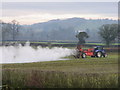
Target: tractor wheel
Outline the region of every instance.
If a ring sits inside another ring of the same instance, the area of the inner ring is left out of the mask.
[[[102,53],[101,52],[97,52],[96,55],[96,57],[100,58],[101,56],[102,58]]]
[[[94,58],[96,56],[90,56]]]
[[[86,58],[86,54],[84,52],[81,56],[82,58]]]
[[[103,57],[107,57],[107,56],[106,52],[104,55],[103,53]]]
[[[78,54],[73,57],[77,58],[80,58],[80,55]]]
[[[78,55],[77,58],[80,58],[80,55]]]

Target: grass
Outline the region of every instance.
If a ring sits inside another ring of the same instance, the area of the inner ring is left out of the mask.
[[[78,42],[79,41],[71,40],[51,40],[41,41],[43,40],[36,42],[31,41],[33,42],[30,43],[41,44],[48,44],[49,43],[53,45],[56,44],[60,45],[63,44],[61,45],[67,44],[71,44],[69,45],[74,44],[76,45]],[[105,43],[98,43],[100,42],[96,43],[92,42],[88,42],[85,44],[92,45],[105,45]],[[110,45],[120,45],[120,43],[113,43]],[[25,43],[25,41],[16,41],[20,43]],[[2,41],[8,43],[12,41]],[[13,40],[13,42],[14,42],[14,41]]]
[[[105,43],[87,43],[85,44],[94,45],[105,45]],[[110,45],[120,45],[120,43],[113,43]]]
[[[51,61],[43,62],[28,63],[14,64],[4,64],[2,65],[3,77],[3,84],[4,88],[12,88],[10,89],[17,88],[117,88],[118,86],[118,54],[116,53],[109,53],[107,58],[94,58],[88,57],[84,59],[74,59],[72,56],[64,57],[70,60]]]

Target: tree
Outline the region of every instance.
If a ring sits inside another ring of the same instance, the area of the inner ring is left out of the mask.
[[[18,22],[15,20],[14,20],[10,23],[11,25],[12,37],[14,41],[18,33],[18,31],[20,27],[19,22]]]
[[[0,28],[1,26],[0,31],[2,40],[9,39],[10,33],[11,32],[10,29],[10,24],[8,23],[4,23],[4,22],[0,20]]]
[[[78,32],[80,33],[75,36],[79,39],[78,45],[81,45],[85,43],[85,39],[89,37],[87,33],[85,32]]]
[[[100,30],[99,33],[103,40],[104,42],[105,40],[106,45],[109,46],[111,42],[112,44],[113,40],[114,42],[117,37],[117,35],[118,25],[116,24],[104,24],[106,25],[102,25],[99,29]]]
[[[118,24],[118,36],[117,34],[118,38],[118,42],[120,42],[120,24]]]

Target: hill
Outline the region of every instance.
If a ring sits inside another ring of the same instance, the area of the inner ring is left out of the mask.
[[[99,28],[101,26],[104,24],[113,24],[117,23],[117,20],[105,19],[92,19],[76,18],[67,18],[69,19],[59,20],[61,19],[51,20],[47,22],[37,23],[30,25],[22,25],[19,31],[19,35],[15,38],[18,40],[39,40],[37,41],[44,40],[77,40],[75,36],[79,31],[86,31],[90,37],[90,38],[87,39],[87,41],[92,42],[97,42],[101,40],[98,34]],[[7,39],[11,39],[9,38],[11,37],[7,38]],[[8,36],[7,34],[6,36]]]

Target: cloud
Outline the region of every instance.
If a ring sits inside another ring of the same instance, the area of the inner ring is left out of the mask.
[[[119,0],[5,0],[2,2],[119,2]]]
[[[76,17],[90,19],[90,18],[92,19],[96,19],[100,18],[98,19],[109,18],[115,19],[117,18],[109,17],[105,17],[101,15],[97,14],[99,15],[95,14],[94,15],[92,14],[57,14],[43,13],[38,13],[40,14],[36,13],[38,14],[26,15],[21,16],[7,17],[2,17],[3,21],[9,22],[13,20],[14,19],[19,21],[21,25],[22,24],[31,24],[40,22],[44,22],[54,19],[63,19]]]
[[[72,13],[70,12],[75,13],[91,13],[89,12],[94,13],[114,13],[116,12],[118,7],[117,3],[109,2],[105,3],[107,2],[100,2],[102,3],[98,2],[100,3],[96,2],[86,2],[88,3],[84,2],[68,2],[70,3],[66,2],[41,2],[40,3],[38,2],[39,3],[33,2],[28,2],[30,3],[26,2],[26,3],[21,2],[19,3],[3,3],[3,5],[2,9],[5,10],[12,10],[27,11],[33,11],[40,12],[38,11],[47,12],[62,13]]]
[[[19,20],[22,24],[29,24],[37,22],[42,22],[47,21],[53,19],[62,19],[76,17],[93,18],[113,18],[113,19],[117,18],[117,3],[113,2],[100,2],[102,3],[94,2],[62,2],[42,2],[38,3],[34,2],[25,2],[15,3],[10,2],[12,3],[3,3],[2,11],[2,15],[3,15],[2,19],[6,21],[9,21],[13,19]]]

